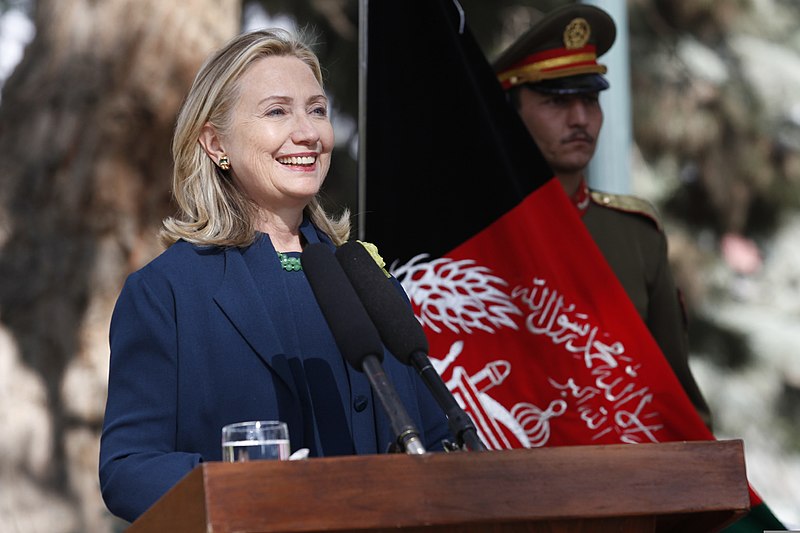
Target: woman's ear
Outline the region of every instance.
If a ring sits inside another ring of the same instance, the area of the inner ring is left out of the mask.
[[[202,127],[198,141],[211,159],[216,163],[218,163],[220,158],[225,155],[225,151],[221,139],[215,127],[210,122],[206,122]]]

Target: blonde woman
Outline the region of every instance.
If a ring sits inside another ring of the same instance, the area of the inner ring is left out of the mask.
[[[200,70],[179,115],[173,143],[175,169],[173,190],[180,213],[165,220],[162,238],[168,248],[158,258],[128,278],[116,305],[110,331],[111,356],[108,399],[101,442],[100,477],[103,496],[111,512],[132,522],[199,462],[221,460],[220,431],[224,425],[245,420],[282,420],[288,424],[292,449],[309,448],[311,456],[381,453],[395,438],[382,408],[375,406],[367,378],[346,365],[308,285],[299,257],[305,245],[321,242],[333,247],[348,240],[348,215],[333,220],[320,207],[316,197],[328,171],[334,140],[318,59],[308,47],[282,31],[257,31],[238,36],[210,58]],[[429,450],[439,449],[448,432],[444,415],[412,370],[387,357],[384,366]]]

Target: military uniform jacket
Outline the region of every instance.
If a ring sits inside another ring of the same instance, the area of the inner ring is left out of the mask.
[[[710,411],[689,368],[688,361],[688,340],[685,313],[669,267],[667,252],[667,241],[654,208],[646,201],[630,196],[616,195],[592,191],[582,209],[584,222],[588,230],[641,316],[699,414],[710,428]]]

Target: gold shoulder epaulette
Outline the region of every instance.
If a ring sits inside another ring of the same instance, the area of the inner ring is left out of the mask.
[[[660,232],[664,229],[657,211],[653,205],[648,201],[634,196],[608,193],[607,192],[591,191],[590,194],[593,201],[599,205],[625,212],[643,215],[652,221]]]

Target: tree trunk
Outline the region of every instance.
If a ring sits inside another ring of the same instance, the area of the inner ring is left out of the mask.
[[[125,276],[161,251],[155,238],[161,218],[170,213],[171,158],[170,144],[176,111],[205,55],[238,32],[242,0],[38,0],[35,13],[36,34],[19,66],[4,86],[0,118],[0,279],[0,420],[11,429],[0,444],[0,471],[4,478],[0,492],[0,531],[108,531],[113,525],[100,499],[97,477],[98,440],[105,401],[108,364],[107,336],[111,310]]]

